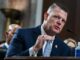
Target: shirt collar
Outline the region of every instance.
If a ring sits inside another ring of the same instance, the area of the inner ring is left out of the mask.
[[[43,25],[41,25],[41,35],[47,34],[46,33],[43,28]]]

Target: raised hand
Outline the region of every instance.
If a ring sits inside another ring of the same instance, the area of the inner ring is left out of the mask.
[[[34,52],[35,51],[39,51],[43,46],[44,42],[48,40],[52,40],[52,36],[46,35],[42,35],[38,36],[37,40],[34,46],[33,47]]]

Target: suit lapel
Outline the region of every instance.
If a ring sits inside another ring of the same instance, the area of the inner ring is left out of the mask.
[[[41,26],[39,26],[35,28],[33,32],[33,35],[36,40],[38,36],[41,35]]]
[[[55,56],[59,55],[59,49],[58,51],[59,46],[58,43],[58,39],[59,38],[55,37],[55,40],[54,40],[51,52],[50,56]]]
[[[54,40],[51,52],[50,56],[58,56],[59,54],[59,49],[57,48],[59,48],[58,44],[58,40],[60,40],[56,37],[55,36],[55,40]],[[41,48],[38,52],[38,56],[42,56],[42,50]]]

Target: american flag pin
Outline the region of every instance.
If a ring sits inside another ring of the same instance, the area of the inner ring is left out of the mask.
[[[58,48],[58,45],[55,45],[55,48]]]

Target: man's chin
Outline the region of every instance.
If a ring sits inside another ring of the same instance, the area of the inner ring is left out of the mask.
[[[61,32],[59,31],[55,31],[55,34],[59,34]]]

